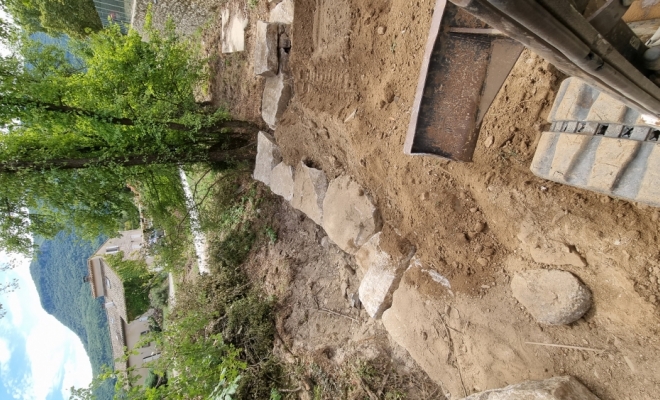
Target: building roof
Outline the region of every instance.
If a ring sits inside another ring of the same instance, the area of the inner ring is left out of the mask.
[[[91,257],[87,262],[88,271],[88,275],[91,288],[91,290],[93,298],[97,298],[96,288],[94,284],[94,275]]]

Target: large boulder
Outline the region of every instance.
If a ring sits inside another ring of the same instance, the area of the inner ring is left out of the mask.
[[[286,74],[280,73],[275,76],[266,78],[263,94],[261,111],[263,120],[268,124],[271,129],[275,129],[277,122],[286,109],[292,96],[292,87],[290,78]]]
[[[282,196],[286,201],[291,201],[293,197],[294,183],[294,172],[292,167],[282,162],[273,168],[270,183],[270,187],[273,193]]]
[[[369,197],[365,193],[364,189],[348,176],[341,176],[332,181],[329,185],[323,203],[323,227],[331,240],[341,249],[350,254],[354,254],[371,236],[380,231],[382,224],[380,213]]]
[[[272,170],[280,163],[282,159],[280,151],[273,137],[265,132],[261,131],[258,133],[257,152],[256,161],[253,176],[254,179],[262,182],[267,185],[270,185]]]
[[[269,23],[262,21],[257,21],[256,29],[255,48],[255,58],[254,62],[255,74],[267,77],[274,77],[278,72],[279,65],[278,56],[279,50],[278,46],[279,24]]]
[[[561,376],[539,381],[528,381],[508,386],[504,388],[489,390],[466,397],[462,400],[600,400],[576,379],[570,376]]]
[[[360,284],[358,292],[360,300],[364,308],[373,319],[380,319],[382,313],[391,306],[393,293],[398,287],[403,274],[407,268],[415,252],[415,248],[406,240],[402,238],[389,227],[374,235],[359,249],[355,255],[357,263],[365,274]]]
[[[304,213],[318,225],[322,225],[323,203],[328,186],[328,182],[325,173],[321,170],[309,167],[301,162],[295,172],[293,198],[290,205]]]
[[[590,290],[572,274],[567,271],[536,269],[516,273],[511,282],[511,287],[513,295],[530,313],[540,323],[556,325],[561,324],[569,324],[581,318],[589,309],[592,303],[592,298]]]

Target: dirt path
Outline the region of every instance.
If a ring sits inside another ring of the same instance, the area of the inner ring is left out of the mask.
[[[304,161],[323,170],[330,178],[349,173],[371,193],[387,222],[415,245],[422,265],[449,279],[452,293],[423,275],[409,274],[403,284],[421,294],[426,308],[409,310],[420,318],[411,320],[404,343],[412,356],[444,390],[456,396],[526,380],[568,374],[577,377],[602,399],[654,399],[660,391],[660,355],[658,337],[658,282],[660,275],[658,228],[659,210],[544,181],[532,175],[528,168],[562,75],[542,59],[525,50],[485,118],[473,163],[460,164],[427,157],[404,156],[402,149],[434,2],[430,0],[297,0],[292,37],[291,64],[296,92],[274,135],[289,166]],[[355,262],[321,245],[325,235],[308,220],[284,206],[272,224],[278,228],[279,243],[256,256],[252,268],[269,292],[284,298],[278,327],[288,347],[319,355],[330,365],[340,366],[350,354],[383,353],[412,372],[417,368],[384,330],[381,321],[371,321],[355,311],[337,288],[344,282],[354,293],[359,277],[343,271]],[[509,282],[514,271],[548,266],[533,262],[529,251],[535,247],[548,251],[567,249],[580,253],[587,266],[559,266],[577,275],[593,292],[595,305],[584,318],[569,326],[541,326],[512,298]],[[226,4],[241,8],[249,15],[245,53],[222,55],[214,66],[217,78],[211,85],[215,103],[227,106],[236,117],[258,120],[263,81],[253,75],[251,54],[256,19],[263,19],[275,4],[263,1],[251,10],[237,0]],[[451,327],[449,355],[440,359],[426,338]],[[213,28],[203,38],[208,49],[218,48],[219,29]],[[586,351],[534,345],[525,342],[572,345],[606,351]],[[381,337],[376,346],[360,347],[372,337]],[[420,398],[430,398],[431,389],[417,393]],[[319,311],[321,307],[347,316]]]

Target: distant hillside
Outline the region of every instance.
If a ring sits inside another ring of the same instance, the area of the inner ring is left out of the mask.
[[[99,237],[93,242],[84,241],[75,236],[60,232],[53,240],[44,240],[39,249],[38,254],[30,265],[30,271],[40,296],[40,300],[43,308],[79,336],[88,354],[95,376],[100,373],[102,365],[114,365],[106,315],[103,306],[103,298],[94,299],[91,293],[90,284],[82,280],[88,274],[86,261],[103,242],[105,238]],[[105,382],[95,393],[99,400],[112,399],[114,392],[114,382]]]

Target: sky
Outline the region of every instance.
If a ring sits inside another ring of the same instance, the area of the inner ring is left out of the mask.
[[[29,271],[29,260],[23,258],[16,263],[16,267],[8,271],[0,271],[0,282],[6,283],[16,278],[20,287],[12,293],[0,294],[0,302],[8,313],[0,321],[0,399],[50,400],[69,399],[70,386],[87,387],[92,379],[91,364],[80,339],[41,307],[39,297]],[[5,265],[10,261],[7,254],[0,251],[0,264]]]

